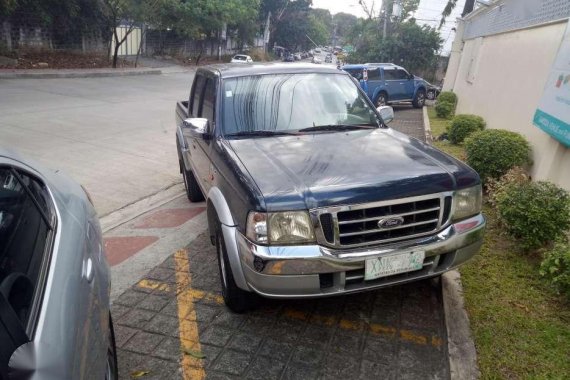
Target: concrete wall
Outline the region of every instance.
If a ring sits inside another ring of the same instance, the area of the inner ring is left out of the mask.
[[[521,133],[532,143],[534,156],[533,177],[538,180],[548,180],[570,190],[570,151],[531,123],[553,62],[565,31],[567,21],[557,23],[488,36],[465,40],[460,56],[452,57],[446,76],[445,88],[450,89],[457,93],[459,100],[457,113],[473,113],[481,116],[487,121],[488,127],[506,129]]]

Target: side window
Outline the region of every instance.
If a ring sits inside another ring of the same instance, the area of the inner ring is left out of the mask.
[[[204,91],[203,102],[201,113],[199,116],[207,119],[214,122],[215,104],[215,97],[216,93],[215,84],[215,80],[212,78],[207,79]]]
[[[384,69],[384,80],[396,80],[398,79],[395,72],[397,71],[394,69]]]
[[[46,186],[35,178],[21,171],[17,171],[9,167],[0,167],[0,286],[7,295],[6,299],[14,312],[21,321],[23,326],[27,325],[32,307],[33,294],[37,291],[42,264],[49,247],[52,232],[54,228],[54,210]]]
[[[368,72],[368,79],[371,80],[380,80],[380,68],[376,68],[374,69],[369,69]]]
[[[401,80],[407,80],[409,76],[407,72],[406,71],[401,69],[396,69],[398,70],[395,70],[396,79]]]
[[[197,75],[193,85],[189,107],[189,115],[192,117],[199,117],[199,109],[204,87],[205,79],[204,75]]]

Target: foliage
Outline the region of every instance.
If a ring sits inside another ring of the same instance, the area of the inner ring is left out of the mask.
[[[465,147],[468,164],[479,173],[483,182],[485,182],[490,178],[498,178],[505,174],[508,170],[516,166],[520,166],[524,167],[532,163],[531,156],[531,147],[527,140],[521,135],[515,132],[497,129],[490,129],[478,132],[472,135],[465,140]]]
[[[341,12],[334,14],[333,18],[333,22],[336,27],[336,34],[338,38],[344,42],[349,42],[353,43],[349,37],[352,29],[356,26],[358,22],[358,18],[351,14]]]
[[[540,266],[540,273],[558,293],[561,293],[570,299],[570,245],[566,242],[561,242],[556,243],[552,249],[545,252],[543,261]]]
[[[454,92],[450,91],[444,91],[439,94],[439,95],[437,99],[438,102],[448,102],[457,105],[458,99],[457,95]]]
[[[525,250],[536,249],[563,236],[570,227],[570,194],[565,190],[549,182],[525,182],[509,184],[497,197],[497,207],[500,218],[509,234],[518,240],[521,247]]]
[[[505,174],[498,179],[491,178],[487,180],[486,189],[488,197],[488,201],[492,206],[496,207],[498,198],[502,196],[508,186],[515,184],[524,184],[530,182],[531,178],[525,169],[519,166],[515,166],[507,171]]]
[[[446,119],[451,117],[453,114],[455,109],[455,105],[453,103],[445,102],[438,101],[435,107],[435,110],[438,117]]]
[[[355,52],[348,57],[349,62],[353,63],[374,62],[393,62],[403,66],[412,73],[432,68],[437,58],[437,53],[443,43],[436,29],[425,25],[419,25],[413,19],[392,25],[392,30],[386,38],[382,39],[378,24],[373,20],[360,20],[350,35],[355,42]]]
[[[465,114],[461,114],[455,116],[452,120],[448,131],[449,139],[453,144],[458,144],[463,142],[465,138],[472,134],[485,128],[486,124],[483,118],[479,116],[475,115]]]

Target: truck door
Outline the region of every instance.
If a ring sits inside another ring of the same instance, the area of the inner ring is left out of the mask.
[[[380,67],[375,67],[377,68],[372,68],[368,69],[368,89],[367,93],[369,97],[373,102],[374,100],[374,96],[377,92],[377,88],[383,84],[381,78],[380,71]]]
[[[385,67],[383,71],[384,73],[384,82],[386,90],[388,94],[388,101],[398,101],[404,99],[405,92],[404,91],[405,89],[403,81],[399,78],[397,73],[397,69],[389,67]]]
[[[400,80],[403,87],[403,95],[402,99],[409,100],[413,99],[415,88],[415,82],[413,77],[406,70],[400,69],[396,69],[396,75]]]
[[[213,148],[213,140],[210,138],[206,139],[196,139],[195,146],[190,147],[195,153],[195,166],[196,164],[197,177],[204,188],[203,189],[206,195],[210,188],[212,180],[211,173],[212,169],[210,160],[209,158],[211,149]],[[215,77],[208,77],[206,80],[203,93],[198,111],[198,117],[207,119],[209,122],[209,134],[212,136],[216,121],[215,118],[215,111],[217,80]]]

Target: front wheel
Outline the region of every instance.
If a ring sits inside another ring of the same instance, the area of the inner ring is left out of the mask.
[[[426,95],[424,90],[419,90],[416,94],[416,95],[413,101],[413,105],[415,108],[419,108],[423,107],[425,103],[425,99]]]
[[[243,313],[249,310],[254,306],[256,298],[254,294],[243,290],[238,287],[234,279],[227,253],[225,242],[221,228],[221,226],[218,221],[215,238],[218,260],[218,264],[222,289],[222,296],[227,307],[235,313]]]
[[[379,94],[376,100],[375,105],[376,107],[385,106],[387,103],[387,95],[383,92]]]
[[[105,376],[105,380],[116,380],[119,378],[118,373],[117,352],[116,351],[115,337],[112,319],[110,312],[109,314],[108,343],[107,354],[106,369]]]

